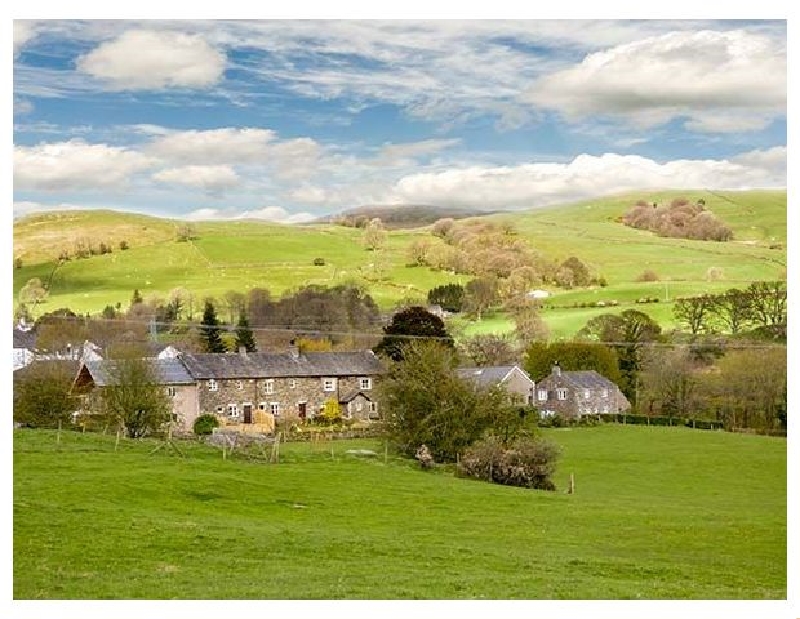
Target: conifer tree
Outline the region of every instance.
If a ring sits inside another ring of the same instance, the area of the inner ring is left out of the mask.
[[[257,348],[253,333],[248,321],[244,308],[241,308],[236,331],[236,349],[239,350],[244,347],[247,352],[255,352]]]
[[[221,337],[220,330],[215,308],[211,300],[206,300],[201,325],[201,340],[206,352],[213,353],[222,353],[228,351]]]

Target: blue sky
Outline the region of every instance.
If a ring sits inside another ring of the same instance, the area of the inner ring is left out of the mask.
[[[493,209],[532,208],[633,189],[786,187],[786,25],[784,21],[529,20],[362,21],[340,20],[14,21],[14,215],[61,208],[112,208],[191,219],[254,217],[292,223],[363,204],[431,204]]]

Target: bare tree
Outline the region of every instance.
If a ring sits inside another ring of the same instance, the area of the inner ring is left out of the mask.
[[[387,238],[387,234],[382,221],[378,218],[373,218],[367,225],[364,232],[364,243],[367,249],[372,251],[380,249],[385,245]]]

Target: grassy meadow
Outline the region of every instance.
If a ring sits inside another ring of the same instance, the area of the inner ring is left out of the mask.
[[[786,443],[784,439],[678,428],[611,426],[542,430],[562,447],[554,493],[497,486],[454,477],[449,469],[427,472],[391,455],[384,461],[382,444],[371,440],[335,442],[321,448],[305,443],[284,445],[278,466],[240,456],[223,461],[219,451],[197,443],[181,443],[187,457],[179,458],[163,450],[151,455],[155,442],[123,440],[117,453],[112,436],[63,432],[58,444],[54,430],[14,430],[14,531],[13,594],[15,599],[133,598],[368,599],[776,599],[786,598]],[[345,455],[346,448],[373,448],[380,456],[371,460]],[[570,472],[576,476],[576,494],[564,494]]]
[[[407,265],[407,248],[417,238],[432,238],[429,228],[390,231],[386,248],[370,252],[361,245],[362,231],[328,224],[286,226],[261,222],[202,222],[194,225],[198,238],[193,242],[177,242],[176,233],[180,222],[108,211],[67,211],[32,216],[14,223],[14,256],[22,259],[23,267],[14,271],[14,294],[33,276],[52,283],[49,299],[37,308],[38,313],[66,306],[81,312],[97,312],[118,302],[126,308],[136,287],[146,296],[166,296],[175,287],[186,287],[200,301],[207,296],[221,298],[226,291],[266,287],[274,296],[306,284],[333,285],[352,282],[366,287],[381,308],[388,309],[404,298],[422,301],[430,288],[450,282],[465,284],[471,277]],[[543,315],[555,338],[570,338],[596,311],[574,309],[574,303],[618,300],[618,311],[631,307],[646,311],[668,328],[672,322],[671,304],[675,297],[745,286],[754,280],[786,278],[786,191],[718,192],[692,192],[653,192],[610,197],[566,206],[490,215],[492,221],[510,221],[531,246],[560,261],[575,254],[609,282],[606,288],[555,290]],[[629,228],[615,221],[640,197],[659,202],[677,197],[704,198],[708,208],[734,229],[735,241],[724,243],[661,238],[649,232]],[[68,262],[52,273],[59,250],[70,249],[80,237],[111,243],[114,253]],[[465,333],[484,332],[493,327],[510,328],[510,321],[499,315],[497,325],[490,320],[467,325]],[[646,268],[657,272],[660,282],[641,282],[637,279]],[[633,301],[643,296],[659,296],[660,305],[636,305]],[[709,282],[707,274],[710,267],[722,268],[723,279]],[[128,240],[130,250],[118,250],[120,240]],[[316,257],[325,259],[325,266],[312,266]]]

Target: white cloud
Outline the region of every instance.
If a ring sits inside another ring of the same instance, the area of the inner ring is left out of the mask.
[[[196,130],[171,132],[155,139],[146,148],[153,154],[173,161],[210,164],[215,163],[234,163],[263,162],[268,155],[271,142],[276,139],[276,133],[270,129],[250,128],[234,128],[229,127],[209,130]]]
[[[157,89],[168,87],[182,87],[199,88],[211,86],[220,80],[224,72],[226,60],[225,54],[215,49],[199,36],[172,31],[142,30],[129,30],[113,40],[105,42],[77,60],[77,67],[79,71],[103,80],[114,90]]]
[[[15,97],[13,101],[13,112],[14,116],[30,114],[33,111],[34,107],[33,103],[29,100]]]
[[[451,139],[431,139],[414,142],[402,143],[393,144],[389,143],[382,146],[378,153],[377,161],[394,162],[407,162],[421,156],[431,155],[456,145],[462,141],[458,138]]]
[[[13,47],[14,55],[16,56],[25,44],[34,38],[37,34],[35,24],[34,22],[26,20],[19,20],[15,19],[13,22]]]
[[[166,169],[153,174],[153,178],[160,182],[181,185],[201,189],[209,193],[216,194],[233,187],[240,183],[240,178],[234,169],[226,165],[190,165],[177,168]]]
[[[187,214],[184,218],[193,221],[222,220],[239,220],[246,219],[259,220],[286,224],[305,223],[313,220],[317,217],[307,212],[290,213],[282,207],[274,206],[269,206],[260,209],[239,211],[233,210],[222,210],[210,208],[198,209]]]
[[[83,209],[87,207],[70,204],[61,203],[57,204],[49,204],[33,201],[15,201],[13,204],[13,214],[14,218],[22,217],[34,213],[55,210],[74,210]]]
[[[124,185],[134,173],[141,171],[153,165],[152,159],[138,152],[105,144],[90,144],[77,138],[66,142],[40,144],[32,147],[14,146],[14,190],[51,190],[109,188]]]
[[[688,117],[688,128],[699,131],[726,132],[762,128],[772,118],[786,112],[786,50],[784,41],[740,30],[723,32],[706,30],[697,32],[674,32],[621,45],[586,56],[581,63],[539,78],[525,95],[525,100],[542,107],[556,110],[572,121],[594,115],[605,115],[627,119],[642,127],[658,125],[677,117]]]
[[[639,156],[623,156],[609,153],[601,156],[580,155],[568,163],[537,163],[503,167],[475,167],[448,170],[443,172],[414,174],[398,180],[388,198],[392,202],[493,208],[534,207],[560,203],[627,191],[667,188],[682,189],[699,188],[722,189],[744,189],[756,187],[786,187],[785,149],[778,148],[767,151],[752,151],[727,160],[678,160],[661,163]]]

